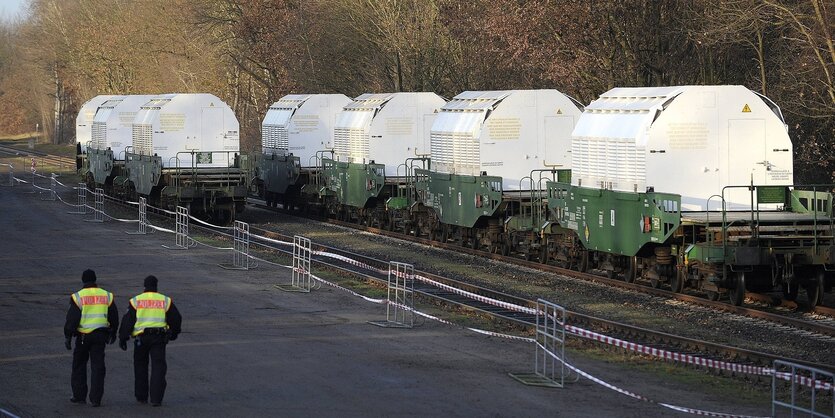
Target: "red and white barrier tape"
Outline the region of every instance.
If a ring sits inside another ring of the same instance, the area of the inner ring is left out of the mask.
[[[681,412],[704,416],[728,418],[766,418],[766,417],[732,414],[702,410],[658,402],[644,396],[631,392],[609,383],[577,368],[561,358],[537,342],[538,347],[549,354],[550,356],[564,364],[567,368],[597,384],[635,399],[659,405],[666,408]]]
[[[611,384],[588,373],[583,371],[560,358],[559,357],[531,338],[515,336],[488,331],[470,327],[463,327],[467,330],[485,335],[493,336],[527,342],[535,343],[550,355],[564,364],[568,368],[578,374],[600,385],[609,389],[639,400],[655,404],[673,410],[696,415],[726,418],[766,418],[746,415],[730,414],[703,410],[658,402],[641,395],[626,390]],[[351,290],[325,280],[314,275],[310,275],[315,279],[325,284],[345,291],[369,301],[380,304],[385,303],[392,304],[406,310],[409,310],[420,316],[437,321],[444,324],[455,326],[457,325],[449,321],[419,311],[404,305],[381,299],[372,299]],[[284,267],[292,268],[291,266]]]
[[[671,361],[722,370],[756,375],[769,376],[775,375],[782,380],[791,380],[790,373],[777,372],[771,368],[747,365],[730,362],[709,359],[651,347],[618,339],[567,324],[566,329],[569,333],[617,347]],[[478,301],[513,311],[536,315],[536,309],[494,299],[453,287],[416,274],[415,278],[423,282],[453,293]],[[380,273],[385,273],[388,271],[378,269],[366,264],[341,255],[324,252],[320,252],[316,254],[338,259],[347,263]],[[797,383],[818,389],[829,390],[833,388],[833,383],[820,380],[813,382],[811,378],[795,375]]]
[[[565,329],[572,334],[618,347],[664,359],[687,364],[692,364],[715,369],[767,376],[775,375],[784,380],[791,380],[790,374],[776,371],[770,368],[754,366],[708,359],[650,347],[622,340],[569,325]],[[513,311],[536,315],[536,309],[490,298],[450,286],[430,279],[420,275],[414,275],[416,279],[444,290],[478,301]],[[389,270],[380,269],[345,256],[324,251],[312,251],[313,254],[336,259],[355,266],[381,274],[387,274]],[[812,379],[802,376],[796,376],[796,381],[802,385],[828,390],[834,387],[832,383],[818,380],[813,382]],[[272,239],[254,234],[250,236],[268,242],[284,245],[294,245],[291,243]],[[365,298],[357,293],[312,275],[317,280],[330,286],[344,290]],[[473,331],[489,335],[494,335],[517,339],[525,339],[521,337],[509,336],[476,329],[468,328]],[[174,231],[148,224],[151,228],[164,232],[174,233]],[[114,218],[108,215],[109,218],[124,222],[137,222],[134,220],[126,220]],[[199,222],[212,227],[216,226],[191,217]],[[71,206],[78,206],[65,202],[59,198],[62,202]],[[174,213],[163,209],[156,208],[168,213]],[[229,227],[219,227],[217,228],[232,229]],[[371,301],[378,301],[375,299],[366,298]],[[436,320],[441,319],[430,317]]]

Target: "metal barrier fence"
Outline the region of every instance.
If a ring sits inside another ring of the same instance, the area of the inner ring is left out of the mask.
[[[36,172],[33,168],[31,172],[32,172],[31,190],[25,193],[30,194],[34,194],[38,193],[36,183],[35,185],[36,177]]]
[[[534,368],[534,373],[509,374],[514,378],[527,385],[560,388],[564,387],[565,379],[565,357],[566,313],[565,308],[542,299],[538,299],[536,313],[536,342]]]
[[[226,269],[249,270],[249,247],[250,241],[249,224],[241,221],[234,221],[234,233],[233,252],[232,254],[233,260],[231,265],[224,263],[218,265]]]
[[[87,204],[87,198],[86,200],[87,192],[87,188],[85,183],[78,183],[76,188],[77,194],[77,205],[75,211],[66,212],[72,214],[79,214],[83,215],[86,214]]]
[[[294,237],[292,278],[290,284],[281,284],[274,286],[281,290],[295,292],[303,292],[308,293],[311,291],[313,283],[311,275],[312,244],[310,239],[296,235]]]
[[[189,211],[187,207],[177,206],[176,211],[175,242],[175,247],[163,246],[172,249],[188,249],[190,244],[189,239]]]
[[[415,278],[413,265],[396,262],[389,262],[386,320],[382,321],[369,321],[371,324],[384,327],[399,328],[412,328],[414,324],[414,286]]]
[[[51,201],[55,201],[56,199],[56,191],[55,193],[56,185],[56,175],[55,173],[51,173],[50,180],[50,187],[48,191],[48,197],[41,199],[44,200]]]
[[[145,197],[139,197],[138,210],[138,231],[129,231],[125,233],[133,235],[143,235],[147,234],[147,224],[148,226],[147,217],[147,202]]]
[[[100,188],[96,188],[94,192],[93,191],[94,197],[93,219],[85,220],[91,222],[104,222],[104,191]]]
[[[772,417],[777,416],[777,411],[787,411],[792,418],[797,415],[812,417],[835,417],[835,374],[818,369],[780,360],[774,360],[774,373],[772,379]]]

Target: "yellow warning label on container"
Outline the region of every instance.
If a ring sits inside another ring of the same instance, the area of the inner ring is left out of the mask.
[[[748,104],[745,104],[742,110],[742,113],[750,113],[751,111],[751,110]]]

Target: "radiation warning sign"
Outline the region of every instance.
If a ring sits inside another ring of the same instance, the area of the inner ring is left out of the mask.
[[[751,110],[748,104],[745,104],[742,110],[742,113],[750,113],[751,111]]]

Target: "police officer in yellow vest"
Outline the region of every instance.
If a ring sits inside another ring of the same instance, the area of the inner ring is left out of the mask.
[[[151,275],[145,278],[144,283],[145,292],[131,299],[129,308],[122,320],[122,325],[119,331],[120,346],[121,350],[127,350],[127,340],[131,337],[135,337],[134,352],[135,396],[139,403],[148,403],[150,394],[150,402],[152,406],[159,406],[162,402],[166,386],[166,379],[167,365],[165,357],[166,342],[175,340],[180,332],[182,318],[171,298],[157,292],[158,281],[156,277]],[[150,386],[148,373],[149,357],[151,365]]]
[[[76,335],[76,344],[73,353],[71,383],[73,395],[70,401],[74,403],[86,403],[88,391],[87,380],[87,363],[89,358],[91,373],[89,399],[93,406],[100,406],[103,394],[105,374],[105,343],[112,344],[116,339],[119,322],[118,312],[112,293],[96,286],[96,273],[89,269],[82,273],[83,288],[77,292],[72,294],[64,328],[66,350],[72,350],[72,337]]]

